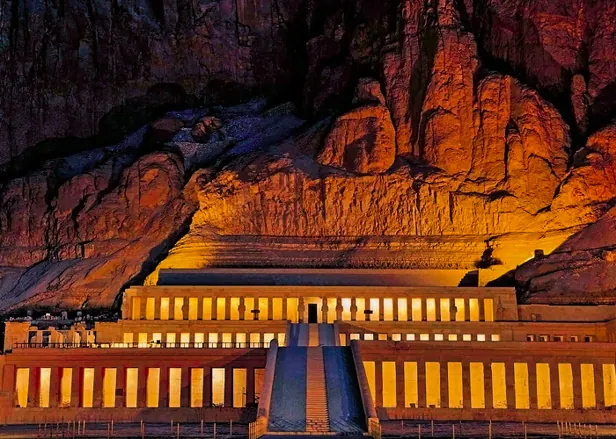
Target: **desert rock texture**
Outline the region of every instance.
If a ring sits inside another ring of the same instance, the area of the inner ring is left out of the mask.
[[[31,0],[12,0],[1,5],[0,32],[0,91],[5,98],[0,102],[0,296],[5,310],[24,306],[84,308],[109,307],[126,284],[157,281],[158,268],[225,266],[368,267],[480,269],[480,283],[515,285],[524,301],[542,303],[616,303],[616,121],[616,6],[609,0],[522,1],[488,0],[385,0],[378,2],[355,0],[197,0],[112,2],[111,7],[80,0],[52,4]]]

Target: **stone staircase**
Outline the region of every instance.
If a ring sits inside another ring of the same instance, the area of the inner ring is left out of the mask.
[[[306,433],[326,434],[330,432],[327,395],[322,347],[311,348],[307,348],[306,407]]]

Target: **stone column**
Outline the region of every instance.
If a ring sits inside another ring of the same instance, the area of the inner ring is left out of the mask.
[[[435,307],[435,321],[441,321],[442,318],[441,315],[440,298],[436,298],[434,299]]]
[[[126,403],[125,401],[126,391],[127,386],[126,383],[126,369],[122,366],[118,366],[116,369],[116,387],[119,392],[116,392],[116,396],[115,407],[125,407]]]
[[[154,319],[156,320],[160,320],[160,314],[161,302],[161,298],[158,296],[154,298]]]
[[[225,368],[224,401],[224,407],[233,407],[233,368],[228,365]]]
[[[426,297],[421,297],[421,307],[422,321],[427,321],[427,302]]]
[[[241,320],[245,320],[246,310],[245,299],[242,295],[239,300],[240,300],[239,307],[238,306],[239,315],[239,319]]]
[[[212,376],[211,367],[204,367],[203,392],[203,407],[212,407]]]
[[[383,407],[383,382],[382,365],[382,361],[375,361],[375,407]]]
[[[382,298],[378,298],[379,304],[379,312],[377,318],[378,321],[384,321],[384,298],[380,297]]]
[[[93,400],[93,407],[98,408],[103,407],[103,384],[105,368],[101,367],[96,367],[94,370]]]
[[[397,297],[393,297],[392,301],[393,303],[393,321],[399,321],[399,312],[398,307],[399,309],[398,299]]]
[[[464,321],[470,321],[470,305],[469,298],[464,297]]]
[[[537,409],[538,407],[537,371],[536,362],[531,360],[532,361],[528,361],[528,379],[530,407],[532,409]]]
[[[159,395],[159,407],[164,408],[169,407],[170,398],[169,397],[169,388],[170,390],[169,381],[169,367],[160,367],[160,372]]]
[[[470,363],[467,361],[462,361],[462,378],[463,400],[463,409],[471,409],[471,400],[470,377]]]
[[[573,384],[574,402],[574,409],[581,409],[583,404],[582,399],[582,390],[581,367],[581,361],[573,361],[571,365],[572,369]]]
[[[341,321],[342,321],[343,306],[342,305],[342,298],[338,297],[336,300],[336,320]]]
[[[248,405],[254,403],[255,386],[254,373],[254,367],[248,367],[247,370],[246,396],[246,404]],[[287,300],[283,300],[283,309],[287,309],[284,303]]]
[[[549,361],[550,373],[550,388],[552,400],[552,409],[561,409],[560,398],[560,385],[559,378],[558,361]]]
[[[493,392],[492,375],[491,362],[484,362],[484,378],[485,400],[485,409],[493,409]]]
[[[70,406],[75,408],[81,406],[81,399],[80,395],[81,391],[82,375],[82,368],[78,367],[74,367],[72,370],[71,395],[71,399]]]
[[[147,381],[148,371],[147,367],[139,367],[138,372],[138,378],[137,401],[137,407],[142,408],[146,407],[147,397]]]
[[[197,302],[197,320],[203,321],[203,297],[201,296],[202,297],[198,297]]]
[[[448,361],[442,361],[438,364],[440,364],[440,390],[441,408],[448,408],[449,406],[448,383],[449,385],[448,365]]]
[[[288,320],[288,311],[287,309],[288,305],[288,301],[287,297],[283,297],[282,300],[282,320],[284,321]]]
[[[397,408],[405,408],[405,393],[404,360],[396,360],[396,402]]]
[[[426,382],[425,361],[421,359],[418,359],[417,364],[417,379],[418,401],[418,408],[427,408],[426,397]]]
[[[351,299],[351,305],[350,309],[351,315],[351,321],[357,321],[357,308],[356,299],[357,298],[353,297]]]
[[[603,374],[603,368],[600,362],[593,363],[594,375],[595,391],[596,403],[596,407],[599,411],[605,408]]]
[[[28,407],[39,407],[39,396],[40,374],[40,367],[31,367],[29,373],[28,398]]]
[[[231,299],[230,297],[226,297],[225,300],[225,320],[231,320]]]
[[[298,302],[298,319],[299,323],[304,323],[305,306],[305,302],[304,298],[300,296]]]
[[[56,408],[59,406],[60,396],[61,398],[60,391],[60,384],[62,369],[61,367],[55,367],[51,369],[50,380],[50,392],[49,390],[50,397],[49,406],[52,408]]]
[[[217,317],[218,312],[217,297],[215,296],[213,297],[212,298],[212,308],[211,310],[212,320],[218,320],[218,315]]]
[[[322,304],[321,308],[322,316],[322,322],[325,323],[329,323],[328,320],[328,313],[329,309],[326,297],[322,297]]]
[[[181,407],[190,407],[191,397],[191,385],[190,381],[191,369],[188,367],[182,367],[181,372],[182,373],[181,380]]]
[[[479,316],[479,320],[483,322],[484,320],[485,322],[485,308],[484,299],[482,298],[478,298]]]
[[[513,361],[505,362],[506,379],[506,383],[507,405],[508,409],[515,409],[516,405],[515,392],[515,378],[514,365]]]

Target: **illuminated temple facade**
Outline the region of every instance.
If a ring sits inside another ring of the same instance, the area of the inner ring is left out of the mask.
[[[78,420],[256,421],[258,435],[268,432],[360,433],[382,420],[402,419],[609,422],[616,421],[616,306],[561,306],[518,304],[514,288],[464,287],[464,274],[454,270],[286,270],[214,269],[210,270],[162,270],[157,285],[128,288],[123,296],[120,320],[112,322],[77,322],[68,327],[52,321],[5,322],[4,355],[0,356],[0,422],[10,423]]]

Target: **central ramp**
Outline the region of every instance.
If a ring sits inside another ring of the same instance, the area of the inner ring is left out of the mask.
[[[306,431],[306,395],[307,373],[307,349],[302,347],[287,347],[278,349],[272,392],[272,396],[268,427],[268,432],[301,432]]]

